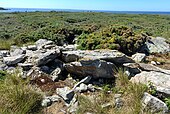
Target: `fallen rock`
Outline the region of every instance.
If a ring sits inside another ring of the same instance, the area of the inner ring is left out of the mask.
[[[37,55],[38,57],[35,61],[37,66],[40,66],[45,65],[51,61],[57,58],[60,54],[60,50],[50,50],[44,53],[39,53],[41,54]]]
[[[35,45],[29,45],[28,47],[27,45],[27,50],[37,51],[35,50],[37,50],[37,46]]]
[[[33,66],[33,64],[29,63],[18,63],[18,66],[22,68],[24,68],[22,69],[27,71],[30,70]]]
[[[0,50],[0,57],[7,57],[9,55],[9,51],[7,50]]]
[[[56,89],[56,93],[64,99],[67,103],[71,102],[72,98],[73,100],[74,95],[74,91],[72,90],[68,87],[63,87],[65,88],[58,88]]]
[[[39,39],[39,40],[35,42],[37,48],[40,49],[41,49],[45,46],[49,45],[53,45],[54,43],[55,42],[45,39]]]
[[[163,69],[155,66],[151,64],[139,63],[125,63],[127,64],[123,64],[123,66],[129,69],[130,70],[132,70],[129,72],[136,74],[141,72],[142,71],[154,71],[163,73],[168,74],[170,75],[170,70]]]
[[[159,72],[152,71],[148,72],[144,71],[142,72],[139,74],[138,74],[133,77],[132,77],[130,81],[132,81],[134,83],[140,83],[148,85],[151,83],[154,85],[152,86],[155,86],[157,91],[162,92],[170,96],[169,92],[170,93],[169,89],[170,91],[170,74],[167,74]]]
[[[24,54],[26,54],[26,50],[23,50],[22,48],[15,46],[11,46],[10,52],[10,56],[16,56]]]
[[[15,65],[20,62],[24,60],[25,59],[25,55],[23,54],[21,55],[20,55],[9,57],[3,57],[3,62],[7,65]]]
[[[137,53],[135,54],[131,56],[133,57],[131,57],[134,61],[139,63],[140,62],[144,62],[146,57],[147,56],[143,53]]]
[[[94,78],[114,78],[114,71],[115,65],[112,63],[100,60],[82,60],[79,62],[73,62],[65,65],[65,67],[68,72],[72,74],[74,74],[80,77],[92,76]]]
[[[157,113],[166,114],[164,113],[168,112],[168,108],[165,103],[160,100],[157,98],[145,92],[142,100],[142,104],[145,111],[149,111],[148,110],[152,112],[150,113]]]
[[[66,52],[62,52],[62,60],[67,63],[70,62],[72,62],[77,61],[81,58],[77,52],[78,51],[64,51]],[[77,54],[76,55],[76,53],[77,53]]]
[[[46,107],[50,106],[52,103],[52,101],[48,98],[44,98],[42,101],[41,106]]]
[[[155,37],[157,38],[152,38],[146,42],[144,46],[142,47],[140,52],[149,53],[163,53],[170,52],[170,45],[167,43],[165,38],[159,37]]]
[[[111,62],[117,64],[129,63],[133,63],[134,61],[130,58],[124,54],[116,50],[91,50],[93,51],[85,50],[87,51],[82,50],[79,50],[75,51],[69,51],[63,52],[63,59],[66,60],[71,61],[75,61],[79,59],[79,58],[90,59],[95,59],[104,60],[108,62]],[[69,59],[68,59],[65,57],[69,57]]]
[[[60,68],[56,68],[51,74],[50,76],[51,76],[53,81],[58,80],[60,78],[61,72],[62,70]]]
[[[81,92],[79,93],[83,92],[86,92],[88,90],[88,86],[86,84],[82,83],[83,84],[79,84],[81,85],[74,90],[77,92]]]
[[[75,87],[77,87],[81,84],[84,83],[85,84],[90,83],[88,82],[92,79],[90,78],[92,77],[88,76],[86,77],[76,84],[74,85],[73,90],[77,88]]]

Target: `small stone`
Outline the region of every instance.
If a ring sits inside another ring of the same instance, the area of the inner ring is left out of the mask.
[[[147,56],[143,53],[137,53],[133,55],[132,54],[132,59],[136,62],[144,62],[146,57]]]
[[[154,61],[151,61],[152,66],[153,65],[157,65],[158,64]]]
[[[56,89],[56,93],[60,96],[66,101],[70,102],[74,96],[74,91],[72,90],[68,87],[63,87],[65,88],[58,88]]]
[[[44,83],[45,83],[45,79],[41,79],[41,82]]]
[[[42,100],[41,106],[46,107],[50,106],[52,103],[52,101],[50,99],[46,98]]]
[[[114,97],[116,99],[121,97],[123,95],[119,94],[115,94]]]
[[[86,84],[82,83],[82,85],[81,83],[78,91],[81,92],[86,92],[88,90],[88,86]]]
[[[37,50],[37,46],[35,45],[30,45],[26,48],[29,50],[36,51]]]

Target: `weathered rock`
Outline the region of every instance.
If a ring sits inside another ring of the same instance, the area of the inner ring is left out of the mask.
[[[62,70],[60,68],[56,68],[51,74],[50,76],[51,76],[53,81],[54,81],[60,78],[61,72]]]
[[[11,46],[10,53],[11,56],[16,56],[24,54],[26,54],[26,50],[23,50],[22,48],[15,46]]]
[[[140,52],[149,53],[163,53],[170,52],[170,45],[167,43],[165,38],[157,37],[156,38],[152,38],[144,44],[146,45],[142,47]]]
[[[37,46],[35,45],[31,45],[27,46],[28,51],[29,50],[36,51],[37,50]]]
[[[57,102],[61,101],[61,97],[57,95],[53,95],[51,96],[50,96],[45,97],[49,99],[53,102]]]
[[[39,53],[41,54],[37,55],[38,57],[35,61],[37,66],[45,65],[51,61],[57,58],[60,54],[60,50],[50,50],[44,53]]]
[[[7,50],[1,50],[0,53],[0,57],[7,57],[9,55],[9,51]]]
[[[140,83],[148,85],[151,83],[156,87],[156,90],[164,93],[170,96],[169,92],[170,93],[169,89],[170,91],[170,74],[167,74],[159,72],[152,71],[148,72],[144,71],[139,74],[135,75],[135,77],[132,77],[130,81],[134,82],[135,83]]]
[[[18,63],[18,66],[23,68],[23,70],[30,70],[33,66],[33,64],[29,63]]]
[[[140,69],[144,71],[152,71],[161,72],[167,74],[169,74],[170,76],[170,70],[166,70],[155,66],[150,64],[140,63],[138,64]]]
[[[147,56],[143,53],[137,53],[133,55],[132,54],[132,59],[136,62],[144,62],[146,57]]]
[[[125,73],[129,76],[134,76],[139,73],[141,72],[139,65],[140,64],[134,63],[126,63],[122,65],[126,68],[126,69]]]
[[[88,90],[88,86],[86,84],[82,83],[83,84],[79,84],[81,85],[75,89],[76,91],[81,93],[82,92],[86,92]]]
[[[108,62],[112,62],[116,64],[130,63],[135,62],[130,58],[128,57],[124,54],[116,50],[99,50],[85,51],[79,50],[77,51],[69,51],[63,52],[63,59],[66,59],[71,61],[75,61],[79,59],[79,58],[92,59],[97,59],[104,60]],[[65,57],[69,57],[69,59],[68,59]]]
[[[114,71],[115,65],[112,63],[100,60],[82,60],[79,62],[73,62],[65,65],[65,67],[68,72],[72,74],[74,74],[80,77],[92,76],[94,78],[114,78]]]
[[[46,73],[49,73],[50,72],[50,68],[47,66],[42,66],[41,65],[40,70]]]
[[[3,62],[8,65],[15,65],[20,62],[24,60],[25,56],[23,53],[22,55],[20,55],[9,57],[3,57]]]
[[[72,90],[68,87],[63,87],[65,88],[58,88],[56,89],[56,93],[60,96],[67,102],[69,102],[73,99],[74,95],[74,91]]]
[[[41,106],[46,107],[50,106],[52,103],[52,101],[48,98],[44,98],[42,101]]]
[[[157,98],[147,93],[144,93],[143,100],[142,98],[142,103],[144,110],[148,111],[148,110],[152,112],[150,113],[159,113],[163,114],[167,112],[168,112],[168,108],[165,103],[160,100]]]
[[[0,64],[0,70],[6,70],[8,67],[7,68],[6,64]]]
[[[66,52],[62,52],[62,60],[67,63],[70,62],[72,62],[77,61],[81,58],[77,52],[78,51],[64,51]],[[76,55],[76,53],[77,53],[77,54]]]
[[[35,43],[38,49],[41,49],[45,46],[49,45],[53,45],[54,43],[54,42],[49,40],[43,39],[38,39],[40,40],[36,41],[36,43]]]
[[[77,87],[81,84],[84,83],[85,84],[90,83],[88,82],[92,79],[90,78],[92,77],[88,76],[86,77],[76,84],[74,85],[73,90],[77,88],[75,87]]]
[[[170,74],[170,70],[163,69],[155,66],[151,64],[139,63],[127,63],[122,65],[127,68],[127,70],[128,68],[130,72],[136,74],[140,73],[142,71],[152,71],[161,72],[166,74]]]
[[[64,47],[64,50],[69,51],[71,51],[76,50],[77,46],[76,44],[72,45],[68,45]]]

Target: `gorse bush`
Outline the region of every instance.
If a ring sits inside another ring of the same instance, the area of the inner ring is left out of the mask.
[[[79,44],[79,48],[82,49],[87,49],[91,50],[98,49],[114,49],[119,50],[125,53],[126,54],[133,54],[138,51],[139,48],[145,43],[147,35],[143,34],[138,34],[132,31],[132,29],[124,26],[115,26],[111,27],[107,27],[100,31],[89,34],[81,34],[78,38],[78,39],[77,43]]]
[[[21,79],[17,76],[17,74],[10,75],[8,74],[4,80],[0,80],[0,113],[3,114],[24,114],[33,113],[37,112],[41,105],[41,101],[42,95],[38,93],[29,85],[28,86],[28,82]]]

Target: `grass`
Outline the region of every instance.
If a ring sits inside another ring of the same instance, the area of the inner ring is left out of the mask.
[[[8,40],[6,39],[0,39],[0,50],[9,50],[11,45],[13,44],[13,40],[9,39]]]
[[[39,111],[41,104],[40,105],[42,96],[41,94],[36,92],[28,83],[28,81],[25,81],[21,79],[17,76],[17,72],[16,74],[11,74],[13,75],[8,74],[5,79],[0,81],[0,113],[3,114],[29,114],[29,113],[33,114]]]
[[[147,87],[145,85],[141,84],[134,84],[129,81],[128,76],[124,74],[123,70],[119,69],[117,74],[116,85],[115,87],[111,88],[112,92],[110,93],[108,93],[104,90],[101,92],[94,94],[94,99],[92,100],[84,96],[80,95],[78,98],[78,99],[80,106],[77,112],[77,114],[83,114],[89,112],[99,114],[141,114],[139,113],[147,114],[151,114],[148,112],[142,112],[142,105],[141,100],[145,91],[147,91]],[[118,93],[120,93],[122,94],[123,106],[120,108],[116,108],[114,104],[114,95]],[[103,104],[107,104],[105,103],[111,103],[111,105],[109,107],[103,108],[102,107]],[[107,90],[109,89],[106,86]]]

